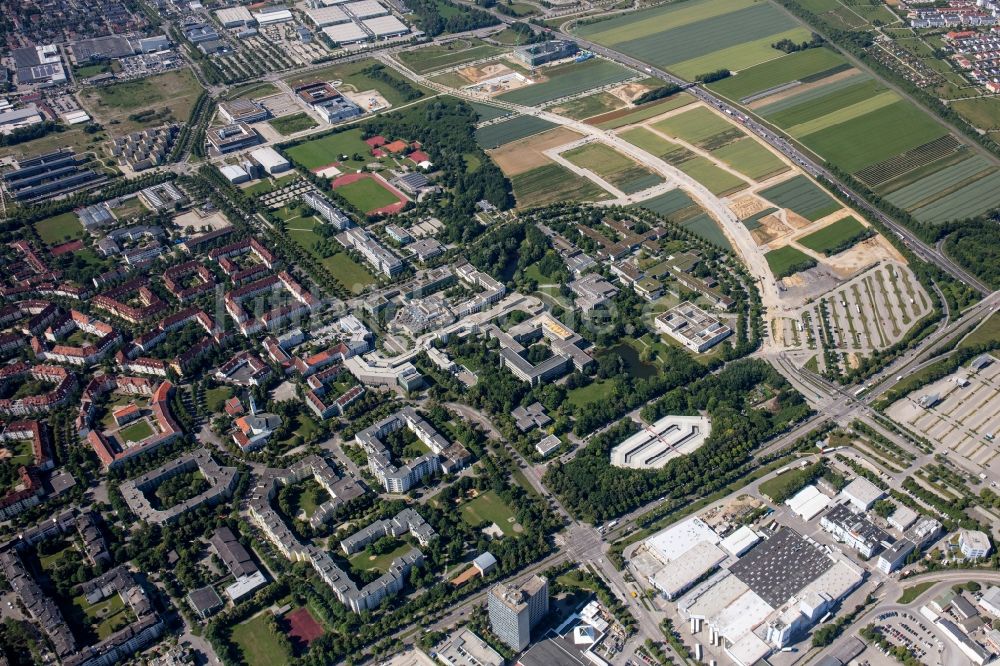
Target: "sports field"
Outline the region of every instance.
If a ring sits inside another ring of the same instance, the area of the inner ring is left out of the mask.
[[[537,105],[563,97],[578,94],[588,90],[623,81],[636,76],[636,73],[610,61],[597,58],[593,58],[581,63],[572,62],[544,68],[539,71],[547,80],[501,94],[498,98],[509,102],[531,106]]]
[[[713,151],[712,155],[736,170],[755,180],[759,180],[779,174],[789,169],[788,165],[752,138],[747,137],[737,140]]]
[[[558,164],[553,163],[513,176],[511,180],[516,201],[519,208],[541,206],[560,201],[599,201],[608,199],[612,196],[589,179],[579,176]]]
[[[825,192],[803,175],[797,175],[772,187],[760,191],[759,195],[778,206],[789,209],[808,220],[815,221],[839,209],[840,205]]]
[[[484,522],[497,524],[506,537],[515,534],[515,518],[511,511],[495,491],[488,491],[461,505],[459,509],[462,519],[471,525],[476,526]]]
[[[330,134],[320,138],[307,141],[286,150],[287,156],[292,160],[307,169],[314,170],[341,161],[341,155],[351,156],[357,154],[364,156],[370,155],[370,147],[363,142],[360,128]]]
[[[780,279],[810,268],[816,265],[816,261],[796,248],[789,246],[785,246],[764,254],[765,258],[775,278]]]
[[[288,626],[287,636],[299,650],[306,648],[315,640],[325,633],[321,624],[317,621],[307,607],[301,607],[287,613],[284,619]]]
[[[62,214],[41,220],[34,224],[35,229],[42,241],[48,245],[54,245],[75,238],[84,236],[84,229],[76,214],[72,212]]]
[[[343,197],[354,206],[367,214],[381,212],[385,209],[399,204],[404,203],[397,194],[389,190],[384,183],[367,174],[351,174],[340,177],[334,181],[333,186],[336,193]]]
[[[735,101],[772,89],[779,86],[824,72],[845,62],[841,56],[826,48],[816,48],[797,52],[747,68],[728,78],[709,84],[709,88]]]
[[[590,170],[597,174],[626,194],[633,194],[663,182],[659,176],[625,156],[604,144],[595,142],[569,150],[562,154],[564,158],[576,165]]]
[[[797,240],[799,244],[814,251],[828,256],[848,249],[870,233],[870,230],[855,218],[849,216],[832,223],[821,229]]]
[[[508,120],[485,126],[476,130],[476,140],[484,150],[492,149],[517,140],[540,133],[555,126],[552,122],[533,116],[522,115]]]
[[[269,612],[265,612],[231,628],[231,641],[236,645],[244,662],[249,666],[270,666],[287,661],[288,656],[283,646],[271,632],[268,627]]]

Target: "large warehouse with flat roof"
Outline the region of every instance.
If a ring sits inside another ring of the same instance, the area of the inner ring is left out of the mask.
[[[319,28],[350,22],[351,18],[338,6],[330,6],[316,8],[306,9],[305,13],[310,20]]]
[[[362,21],[364,25],[376,38],[385,38],[403,35],[409,32],[409,28],[401,21],[392,15],[388,15]]]
[[[360,26],[353,22],[330,26],[323,28],[323,32],[329,37],[331,41],[338,45],[345,44],[352,44],[367,40],[370,38],[367,32]]]
[[[364,19],[387,15],[390,13],[388,9],[376,0],[357,0],[343,5],[350,14],[359,19]]]

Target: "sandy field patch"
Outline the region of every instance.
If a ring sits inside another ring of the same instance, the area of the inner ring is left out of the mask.
[[[627,83],[607,91],[611,94],[626,103],[630,103],[638,96],[652,89],[651,86],[638,83]]]
[[[763,201],[753,196],[744,196],[732,201],[729,206],[730,209],[739,219],[744,220],[765,209],[766,205]]]
[[[850,77],[859,73],[859,69],[851,68],[819,80],[799,85],[756,100],[746,106],[751,109],[756,109],[812,89],[821,87]]]
[[[793,229],[802,229],[815,223],[799,215],[788,209],[785,210],[786,223]]]
[[[765,245],[776,239],[786,235],[792,231],[773,213],[759,220],[760,224],[758,228],[751,231],[751,236],[758,245]]]
[[[471,84],[476,84],[485,80],[514,73],[514,70],[501,63],[485,63],[487,64],[471,65],[455,69],[456,73]]]
[[[550,163],[551,161],[543,152],[581,139],[583,135],[564,127],[558,127],[547,131],[509,143],[487,152],[507,176],[511,177]]]
[[[200,216],[196,210],[193,210],[178,216],[173,219],[174,225],[187,229],[199,230],[204,226],[208,226],[212,231],[229,226],[229,222],[221,212],[217,211],[205,216]]]

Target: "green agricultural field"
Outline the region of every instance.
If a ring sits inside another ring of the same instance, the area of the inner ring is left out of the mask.
[[[350,203],[363,212],[369,213],[378,209],[398,202],[397,196],[388,190],[378,181],[373,178],[364,178],[348,184],[342,185],[335,188],[336,193],[343,197]]]
[[[506,109],[491,105],[474,102],[470,102],[464,102],[476,111],[479,121],[484,122],[511,115],[511,112]]]
[[[628,125],[638,123],[692,103],[696,100],[688,93],[678,93],[669,97],[628,109],[624,109],[606,115],[601,118],[593,118],[591,123],[602,129],[616,129]]]
[[[340,161],[341,155],[351,156],[357,153],[366,157],[370,155],[370,147],[363,142],[361,130],[356,128],[327,135],[323,137],[307,141],[286,150],[287,156],[292,160],[305,168],[312,170]],[[362,164],[369,160],[365,159],[357,163]]]
[[[467,38],[452,41],[447,44],[433,45],[399,53],[397,57],[410,69],[419,74],[425,74],[436,70],[502,54],[506,50],[488,44],[478,39]]]
[[[273,664],[286,663],[289,657],[284,646],[271,632],[268,627],[269,610],[231,628],[231,639],[238,649],[244,663],[250,666],[272,666]]]
[[[714,194],[718,196],[737,191],[746,187],[747,183],[730,173],[720,168],[707,159],[701,156],[696,156],[678,164],[679,169],[702,184]]]
[[[939,223],[951,220],[960,220],[975,216],[1000,206],[1000,171],[996,171],[911,212],[913,217],[920,222]]]
[[[555,123],[533,116],[525,116],[521,115],[508,120],[491,124],[476,130],[476,139],[480,146],[485,150],[496,148],[500,146],[544,131],[555,127]]]
[[[696,235],[707,241],[727,250],[732,250],[732,246],[720,227],[707,213],[702,213],[682,223],[684,227]]]
[[[784,94],[780,98],[754,107],[755,112],[759,115],[770,118],[774,115],[797,106],[808,115],[806,119],[829,112],[821,107],[818,111],[812,111],[813,103],[824,105],[829,104],[832,108],[836,108],[840,98],[836,93],[847,95],[853,94],[856,87],[868,84],[875,89],[880,89],[879,84],[865,74],[858,72],[851,72],[841,78],[823,83],[818,86],[790,91]],[[789,124],[794,124],[801,121],[794,118]],[[851,101],[864,98],[862,96]]]
[[[489,523],[495,523],[503,532],[506,537],[515,534],[515,519],[512,512],[495,491],[488,491],[481,494],[474,499],[464,503],[460,507],[460,514],[463,520],[471,525],[478,525],[484,522]]]
[[[745,137],[713,151],[712,155],[734,169],[755,180],[760,180],[770,177],[790,169],[783,161],[751,137]]]
[[[844,63],[844,58],[827,48],[816,48],[790,54],[742,70],[733,76],[710,84],[709,88],[735,101],[820,73]]]
[[[347,91],[362,92],[374,89],[381,93],[392,106],[398,106],[408,102],[393,85],[371,77],[363,71],[378,62],[373,59],[365,59],[353,62],[342,62],[317,70],[312,70],[305,74],[290,77],[285,79],[286,83],[293,87],[300,84],[318,80],[329,81],[338,80],[342,82],[341,89]],[[391,69],[385,69],[394,79],[405,80]],[[417,84],[409,82],[412,86],[425,93],[429,91]]]
[[[282,135],[290,135],[298,132],[316,127],[318,124],[313,118],[304,112],[300,112],[295,114],[284,116],[270,120],[269,124]]]
[[[34,224],[35,229],[42,241],[48,245],[53,245],[84,236],[84,229],[76,214],[72,212],[67,212],[59,215],[41,220]]]
[[[669,69],[684,79],[694,80],[698,75],[723,69],[738,71],[783,56],[782,52],[776,52],[772,45],[777,41],[787,39],[796,42],[808,41],[812,33],[804,27],[796,27],[778,33],[765,36],[752,41],[740,43],[725,49],[710,52],[702,56],[670,65]]]
[[[659,135],[643,127],[637,127],[624,131],[618,135],[628,142],[652,154],[662,158],[672,153],[684,150],[680,145],[669,141],[663,138]]]
[[[789,209],[808,220],[815,221],[839,209],[840,205],[822,189],[810,181],[806,176],[798,175],[779,184],[761,191],[758,194],[780,207]]]
[[[580,120],[607,113],[621,108],[626,105],[622,100],[607,92],[601,92],[594,95],[576,98],[552,108],[551,111],[570,118]]]
[[[883,85],[868,77],[855,81],[852,85],[841,87],[836,84],[818,87],[759,109],[771,122],[781,127],[791,127],[826,116],[839,110],[870,98],[886,90]]]
[[[886,90],[872,95],[865,99],[843,107],[823,116],[786,128],[787,133],[803,140],[811,134],[875,112],[901,100],[894,92]]]
[[[684,140],[695,145],[700,145],[720,134],[736,129],[731,123],[704,106],[700,106],[652,124],[654,128],[664,133]]]
[[[660,215],[668,218],[674,213],[688,207],[695,205],[695,203],[683,190],[675,189],[669,192],[641,202],[638,205]]]
[[[685,2],[670,2],[636,12],[624,13],[614,17],[578,26],[572,31],[577,35],[598,43],[614,45],[644,37],[656,36],[665,25],[674,28],[702,21],[753,5],[755,0],[730,0],[726,3],[715,0],[692,0]]]
[[[946,129],[919,108],[904,100],[900,101],[840,124],[811,134],[803,140],[806,146],[822,157],[848,172],[854,172],[892,156],[929,142],[946,134]]]
[[[578,94],[588,90],[623,81],[633,77],[635,73],[613,62],[597,58],[580,63],[571,62],[541,69],[547,80],[501,94],[498,98],[509,102],[531,106],[537,105],[563,97]]]
[[[785,246],[766,253],[765,258],[775,278],[780,279],[811,268],[817,264],[815,260],[799,250],[791,246]]]
[[[600,201],[608,199],[612,196],[589,179],[579,176],[558,164],[553,163],[517,175],[511,178],[514,194],[519,208],[527,208],[546,205],[560,201]]]
[[[906,210],[914,209],[932,202],[942,194],[959,189],[992,172],[994,168],[985,157],[975,154],[951,166],[941,169],[937,169],[931,174],[893,192],[885,196],[886,200],[896,206]]]
[[[663,182],[659,176],[625,156],[604,144],[595,142],[572,149],[562,154],[564,158],[581,167],[593,171],[626,194],[633,194]]]
[[[834,250],[844,251],[869,234],[870,230],[854,217],[849,216],[830,224],[819,230],[796,240],[798,243],[818,253],[829,255],[834,254]]]
[[[975,127],[988,131],[1000,129],[1000,98],[994,97],[971,98],[949,102],[949,107],[964,118]]]
[[[728,0],[705,0],[631,13],[621,17],[579,28],[577,32],[588,39],[609,46],[650,64],[670,68],[685,77],[717,68],[711,64],[718,61],[712,57],[722,54],[722,62],[731,69],[741,69],[761,61],[760,54],[749,52],[759,50],[755,42],[764,41],[767,48],[785,32],[795,30],[807,33],[790,15],[767,3],[735,2]],[[703,65],[708,68],[694,71]],[[745,47],[749,44],[753,45],[749,51]]]
[[[118,438],[123,442],[140,442],[153,435],[154,433],[152,428],[146,420],[142,419],[134,422],[124,427],[118,431]]]

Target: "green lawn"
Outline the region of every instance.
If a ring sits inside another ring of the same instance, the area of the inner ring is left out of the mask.
[[[116,594],[93,605],[88,604],[86,598],[81,595],[73,598],[73,603],[84,616],[99,640],[103,640],[116,631],[123,628],[136,618],[126,606],[120,595]]]
[[[791,497],[800,490],[812,479],[816,472],[815,465],[809,465],[788,471],[760,484],[759,491],[778,504]]]
[[[398,57],[407,67],[419,74],[424,74],[440,69],[501,54],[506,50],[490,45],[478,39],[466,39],[453,40],[447,44],[426,46],[421,48],[401,52]]]
[[[340,195],[357,208],[366,213],[372,212],[380,208],[394,204],[399,201],[396,195],[389,191],[376,179],[368,177],[335,188],[336,193]]]
[[[287,662],[288,656],[284,647],[271,633],[268,628],[268,612],[264,612],[232,628],[231,637],[233,643],[237,646],[245,663],[249,666],[270,666]]]
[[[797,240],[798,243],[816,252],[828,255],[835,254],[834,250],[843,251],[852,246],[868,233],[868,228],[855,218],[850,216],[830,224],[825,227]]]
[[[785,246],[766,253],[765,258],[775,278],[779,279],[813,267],[817,264],[814,259],[792,246]]]
[[[933,581],[924,581],[908,587],[904,588],[903,592],[897,601],[898,604],[908,604],[913,602],[922,594],[935,584]]]
[[[596,380],[585,386],[572,389],[567,392],[567,400],[575,407],[582,407],[600,400],[605,396],[610,387],[610,380]]]
[[[322,256],[317,249],[316,244],[326,240],[314,230],[317,224],[323,224],[314,217],[305,218],[297,217],[292,217],[288,221],[285,231],[286,235],[315,257],[326,270],[339,282],[354,293],[360,293],[368,286],[375,283],[375,278],[361,265],[356,262],[343,251],[338,251],[328,257]]]
[[[118,431],[118,438],[123,442],[140,442],[153,435],[154,433],[153,429],[145,419],[141,419],[130,424]]]
[[[221,412],[224,407],[224,403],[234,395],[233,389],[228,386],[220,386],[205,390],[205,405],[207,410],[211,413]]]
[[[372,556],[365,550],[356,553],[349,558],[349,562],[354,569],[358,571],[376,571],[380,573],[387,571],[393,560],[407,553],[413,547],[405,542],[401,542],[399,546],[388,552],[380,555]]]
[[[62,214],[44,219],[35,223],[34,227],[42,241],[49,245],[55,245],[84,235],[84,229],[76,214],[72,212],[67,212]]]
[[[473,500],[463,503],[460,507],[460,514],[463,520],[472,525],[479,525],[484,522],[489,523],[495,523],[507,537],[516,533],[514,529],[515,522],[513,513],[496,493],[495,491],[489,491],[479,495]]]
[[[269,123],[275,130],[284,135],[290,135],[298,132],[316,127],[318,124],[313,118],[304,112],[300,112],[295,114],[284,116],[270,120]]]
[[[286,150],[288,157],[305,168],[312,170],[330,165],[335,162],[340,162],[342,154],[348,156],[350,166],[354,167],[362,165],[370,160],[370,147],[363,142],[361,130],[356,128],[327,135],[323,137],[304,142]],[[354,153],[362,156],[363,160],[353,160]]]
[[[34,453],[33,442],[29,440],[16,440],[14,441],[7,441],[0,447],[10,454],[10,456],[3,459],[15,466],[27,466],[34,463]]]
[[[99,87],[87,88],[80,94],[81,102],[96,120],[106,125],[115,123],[115,136],[148,126],[162,125],[166,122],[185,122],[190,118],[190,113],[203,89],[189,68],[184,68],[144,78]],[[129,117],[137,113],[146,114],[138,121]],[[165,108],[168,113],[160,114]]]
[[[45,555],[39,555],[39,562],[43,571],[50,571],[55,564],[65,557],[70,557],[75,558],[79,557],[79,553],[71,542],[66,541],[62,541],[62,547],[52,553]]]
[[[962,348],[994,342],[1000,340],[1000,313],[993,313],[973,331],[960,342],[958,348]]]

